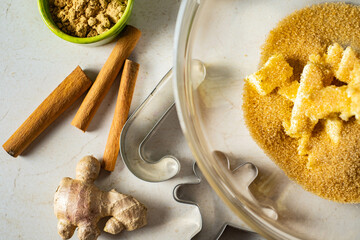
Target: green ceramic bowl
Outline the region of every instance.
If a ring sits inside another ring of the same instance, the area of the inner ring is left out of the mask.
[[[69,35],[60,30],[55,23],[52,18],[49,8],[49,0],[38,0],[38,8],[43,20],[49,29],[55,34],[59,37],[67,41],[74,43],[81,44],[98,45],[102,45],[107,43],[114,39],[122,30],[126,25],[131,13],[133,5],[133,0],[128,0],[128,3],[123,15],[120,19],[112,28],[105,32],[96,36],[92,37],[85,38],[76,37]]]

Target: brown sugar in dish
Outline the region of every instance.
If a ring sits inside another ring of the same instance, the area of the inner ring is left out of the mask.
[[[298,155],[298,139],[292,138],[285,133],[283,123],[290,120],[293,106],[293,102],[275,92],[262,96],[248,83],[245,83],[244,92],[244,102],[243,106],[245,119],[252,136],[273,161],[292,179],[301,185],[307,190],[329,200],[346,203],[360,203],[360,125],[353,117],[348,121],[342,121],[343,124],[338,143],[334,144],[324,129],[326,125],[324,120],[320,120],[312,132],[309,142],[309,156],[311,155],[314,164],[310,169],[307,165],[308,155]],[[262,49],[261,66],[273,55],[281,54],[293,69],[292,81],[300,81],[300,75],[308,61],[311,54],[324,54],[329,46],[338,42],[344,49],[349,45],[358,53],[360,53],[360,6],[342,3],[326,3],[308,7],[295,12],[283,19],[270,33]]]

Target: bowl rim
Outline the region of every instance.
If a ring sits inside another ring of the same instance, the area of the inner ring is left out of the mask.
[[[196,0],[183,0],[181,3],[176,24],[174,38],[174,58],[173,56],[174,69],[173,88],[176,107],[180,124],[187,143],[202,173],[212,188],[224,203],[246,224],[252,229],[267,239],[272,239],[276,240],[281,239],[299,239],[299,238],[281,230],[268,223],[266,219],[261,219],[248,205],[246,200],[237,198],[234,194],[235,192],[233,186],[222,169],[216,169],[208,164],[211,159],[215,159],[213,155],[207,153],[206,146],[198,144],[204,140],[201,128],[199,128],[195,117],[196,114],[193,99],[193,95],[188,83],[187,78],[190,67],[188,59],[191,59],[191,50],[192,46],[190,42],[191,34],[191,30],[196,18],[196,12],[201,8],[201,4]]]
[[[46,25],[54,34],[63,39],[70,42],[80,44],[88,44],[95,43],[113,36],[118,34],[125,27],[130,16],[132,11],[133,5],[133,0],[128,0],[128,2],[124,12],[122,16],[116,24],[107,31],[103,33],[96,36],[90,37],[85,37],[83,38],[79,37],[75,37],[65,33],[59,29],[53,20],[49,11],[49,3],[48,5],[49,0],[38,0],[37,3],[39,11],[43,21]]]

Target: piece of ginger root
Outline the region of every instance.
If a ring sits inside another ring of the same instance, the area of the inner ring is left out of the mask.
[[[78,228],[78,236],[80,240],[96,240],[100,234],[100,230],[97,226],[98,221],[103,217],[112,216],[106,223],[104,231],[115,235],[123,230],[131,231],[144,226],[147,222],[146,218],[147,212],[147,208],[141,203],[131,196],[126,195],[119,193],[114,190],[107,192],[102,191],[95,186],[94,182],[98,176],[100,171],[100,162],[95,158],[91,156],[86,156],[79,161],[76,168],[76,179],[72,179],[67,177],[62,179],[59,186],[56,191],[54,198],[54,210],[55,214],[58,219],[58,233],[64,239],[68,239],[72,237],[77,226]]]

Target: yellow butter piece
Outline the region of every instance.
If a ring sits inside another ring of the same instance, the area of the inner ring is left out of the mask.
[[[310,140],[311,134],[312,131],[307,131],[307,132],[302,134],[299,140],[298,145],[298,154],[301,155],[307,155],[309,150],[308,145]]]
[[[310,62],[320,65],[326,66],[327,64],[327,62],[326,55],[312,54],[309,57],[309,62]]]
[[[325,56],[326,65],[327,63],[331,68],[335,73],[338,70],[339,66],[340,63],[343,56],[343,52],[344,52],[343,48],[337,43],[334,44],[328,47],[327,53]]]
[[[308,57],[310,62],[318,64],[330,69],[334,72],[338,70],[341,59],[342,59],[344,50],[343,49],[339,44],[335,43],[335,44],[329,46],[327,50],[327,54],[322,55],[316,54],[312,54]]]
[[[308,157],[306,167],[309,169],[314,169],[318,160],[316,158],[313,154],[309,154]]]
[[[290,119],[285,119],[282,123],[282,125],[284,128],[285,133],[290,136],[290,128],[291,124]]]
[[[350,80],[351,78],[350,84],[353,83],[360,83],[360,61],[356,61],[358,62],[355,62],[353,69],[350,74]]]
[[[271,57],[269,59],[262,68],[255,73],[248,76],[245,80],[249,82],[256,90],[260,95],[265,95],[271,93],[275,88],[284,86],[290,84],[290,78],[293,73],[293,69],[286,61],[282,55],[278,54]]]
[[[304,101],[303,102],[303,106],[306,110],[305,111],[305,115],[311,119],[311,121],[316,122],[320,119],[324,119],[328,117],[334,113],[338,113],[351,114],[351,100],[348,96],[347,91],[347,86],[338,87],[331,85],[315,92]]]
[[[332,79],[331,74],[329,71],[317,64],[310,62],[304,67],[301,77],[300,83],[291,116],[290,128],[288,132],[290,136],[295,137],[300,137],[301,135],[312,131],[313,128],[317,122],[317,120],[313,121],[306,115],[307,108],[309,103],[305,104],[308,100],[307,100],[311,94],[323,88],[330,83]]]
[[[348,83],[347,94],[350,99],[351,97],[351,115],[345,117],[350,118],[353,114],[359,121],[360,115],[360,62],[356,61],[352,70],[350,74],[350,78],[351,80],[349,84]]]
[[[337,117],[333,117],[325,120],[325,130],[327,134],[331,140],[334,144],[338,144],[340,139],[341,132],[343,124],[341,120]]]
[[[350,113],[348,116],[348,118],[352,116],[350,115],[354,115],[356,119],[359,119],[360,117],[360,82],[355,82],[349,84],[346,91],[347,92],[347,96],[351,99]]]
[[[292,81],[290,85],[284,86],[280,88],[279,87],[278,94],[279,94],[289,100],[293,102],[295,102],[296,97],[297,95],[298,89],[300,85],[299,82],[295,81]]]
[[[360,64],[360,60],[357,58],[356,53],[351,49],[353,48],[349,47],[343,52],[343,55],[337,71],[335,71],[335,77],[339,79],[341,81],[346,83],[350,83],[351,82],[351,78],[350,78],[352,70],[354,69],[355,65]]]

